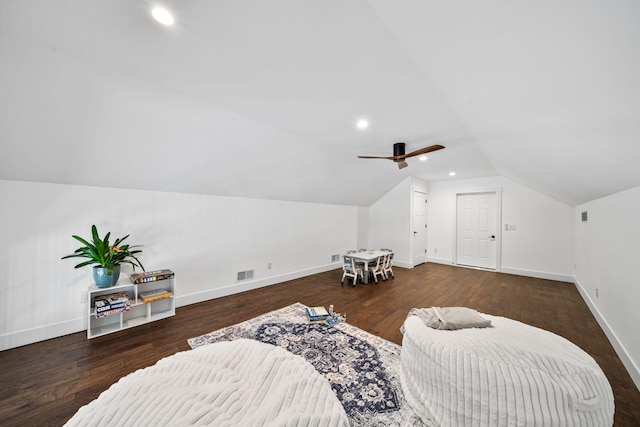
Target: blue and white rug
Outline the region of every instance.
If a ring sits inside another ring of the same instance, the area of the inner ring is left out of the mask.
[[[249,338],[281,347],[306,359],[327,379],[347,413],[353,426],[424,426],[422,422],[408,405],[402,393],[399,374],[400,364],[400,346],[346,323],[331,325],[309,323],[304,313],[305,305],[298,303],[222,329],[188,340],[189,345],[193,348],[221,341],[228,341],[240,338]]]

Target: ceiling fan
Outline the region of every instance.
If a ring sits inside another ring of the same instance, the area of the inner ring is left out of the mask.
[[[398,164],[399,169],[406,168],[408,164],[405,160],[410,157],[412,157],[424,154],[446,148],[441,145],[434,145],[413,151],[405,155],[405,143],[403,142],[393,143],[393,155],[388,157],[372,156],[358,156],[358,158],[369,159],[385,159],[392,160]]]

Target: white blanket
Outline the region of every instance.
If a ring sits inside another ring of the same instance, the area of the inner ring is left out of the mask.
[[[222,342],[179,353],[161,360],[155,365],[135,372],[121,379],[89,404],[81,408],[66,425],[71,426],[175,426],[198,425],[235,426],[349,426],[348,417],[325,378],[302,358],[280,348],[252,340],[241,340]]]
[[[404,332],[401,355],[401,383],[407,401],[426,423],[446,426],[611,426],[613,422],[614,404],[612,391],[609,382],[596,362],[585,352],[567,340],[555,334],[509,319],[482,314],[491,321],[493,327],[480,329],[438,330],[428,327],[415,315],[408,316],[403,326]]]

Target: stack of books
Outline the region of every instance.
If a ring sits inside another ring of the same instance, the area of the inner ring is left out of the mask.
[[[174,277],[174,273],[171,270],[165,269],[161,270],[151,271],[148,272],[131,274],[130,277],[132,283],[137,284],[145,283],[172,278]]]
[[[130,301],[127,292],[119,292],[111,294],[97,296],[94,301],[96,319],[130,310]]]
[[[306,307],[305,311],[308,318],[310,322],[324,322],[328,319],[331,318],[331,314],[328,312],[324,306],[319,306],[317,307]]]
[[[139,298],[144,304],[159,300],[169,298],[173,295],[169,291],[161,289],[153,290],[146,292],[139,293]]]

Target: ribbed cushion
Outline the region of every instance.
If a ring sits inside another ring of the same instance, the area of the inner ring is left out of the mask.
[[[161,425],[268,426],[349,426],[346,413],[326,380],[304,359],[280,348],[252,340],[242,340],[207,345],[190,351],[182,352],[161,360],[155,365],[135,372],[121,379],[91,403],[81,408],[66,425],[70,426],[157,426]]]
[[[596,362],[585,352],[567,340],[555,334],[509,319],[482,314],[494,325],[489,328],[446,331],[429,328],[416,316],[410,316],[405,320],[401,357],[401,384],[408,402],[426,423],[446,426],[611,426],[613,422],[614,404],[612,391],[609,382]]]

